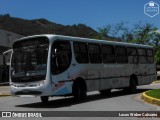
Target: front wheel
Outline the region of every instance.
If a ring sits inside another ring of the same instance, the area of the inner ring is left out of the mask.
[[[42,103],[48,103],[49,97],[47,96],[41,96],[41,99]]]
[[[85,84],[82,83],[84,82],[76,82],[73,86],[73,95],[75,100],[78,101],[85,99],[87,95],[87,93],[86,89]]]

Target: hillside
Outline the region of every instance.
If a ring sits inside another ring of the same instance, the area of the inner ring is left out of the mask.
[[[27,20],[25,19],[18,18],[12,17],[8,14],[4,15],[0,15],[0,29],[3,29],[9,31],[26,36],[30,35],[43,34],[55,34],[71,36],[85,37],[89,38],[93,38],[99,34],[94,30],[91,28],[83,24],[73,25],[66,25],[68,26],[63,25],[48,21],[48,20],[42,18],[42,19]]]

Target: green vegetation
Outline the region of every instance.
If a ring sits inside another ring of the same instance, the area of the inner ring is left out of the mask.
[[[156,89],[154,90],[150,90],[146,92],[147,95],[154,98],[160,99],[160,89]]]
[[[155,54],[154,58],[155,56],[155,61],[160,64],[160,48],[156,50]]]

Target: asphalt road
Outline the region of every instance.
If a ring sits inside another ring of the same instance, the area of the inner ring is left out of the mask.
[[[64,119],[68,119],[72,120],[77,119],[96,119],[95,117],[83,117],[79,116],[75,118],[73,117],[69,118],[64,115],[63,115],[64,111],[76,111],[81,111],[79,112],[88,111],[160,111],[160,107],[146,103],[142,100],[140,98],[140,93],[141,93],[147,90],[152,89],[160,88],[160,84],[150,84],[152,85],[147,85],[138,87],[137,92],[134,94],[128,94],[120,90],[113,90],[111,94],[107,96],[102,96],[97,92],[92,92],[88,93],[87,99],[79,103],[77,103],[73,102],[73,98],[71,97],[56,97],[50,98],[49,104],[44,105],[40,102],[40,98],[22,98],[9,96],[7,97],[0,97],[0,111],[62,111],[57,114],[61,114],[61,117],[55,117],[54,120],[56,119],[60,120]],[[103,119],[104,120],[109,120],[116,119],[118,118],[113,118],[105,117],[107,118],[99,117],[101,118],[96,118],[99,120]],[[138,118],[122,118],[122,117],[117,119],[120,120],[128,120],[136,119]],[[96,117],[96,112],[90,113],[91,114],[95,114]],[[44,119],[52,119],[48,117]],[[151,120],[151,118],[148,118],[148,120]],[[3,119],[7,119],[9,118],[5,118]],[[17,118],[13,118],[11,119],[15,119]],[[142,118],[140,118],[137,119],[141,119]],[[98,112],[97,115],[98,117]],[[147,119],[146,117],[145,120]]]

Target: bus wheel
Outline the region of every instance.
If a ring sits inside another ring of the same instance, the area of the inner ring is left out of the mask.
[[[109,95],[111,91],[111,89],[106,89],[108,90],[101,90],[99,91],[101,95]]]
[[[75,100],[78,101],[82,100],[86,98],[86,94],[87,90],[86,92],[86,86],[84,82],[82,82],[78,81],[80,82],[75,82],[73,85],[73,95]]]
[[[130,81],[129,88],[129,92],[131,93],[135,93],[137,88],[137,84],[135,79],[131,79]]]
[[[48,103],[49,97],[47,96],[41,96],[41,99],[42,103]]]

